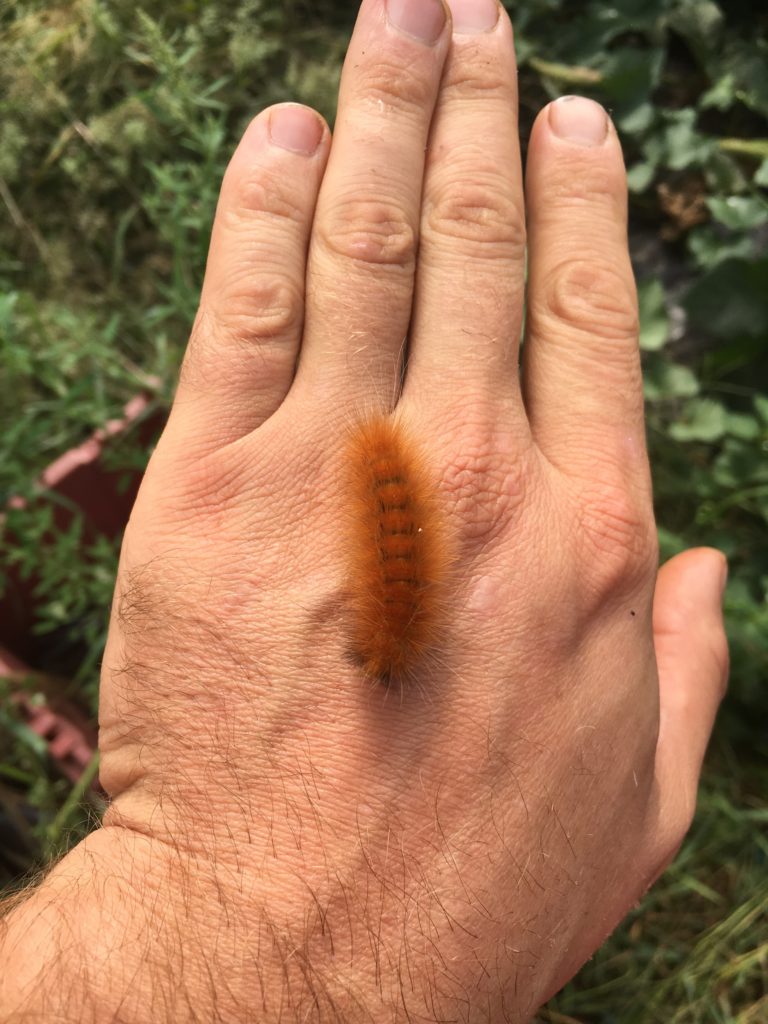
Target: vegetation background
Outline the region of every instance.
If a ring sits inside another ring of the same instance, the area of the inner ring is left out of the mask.
[[[523,138],[544,102],[565,91],[593,95],[611,110],[624,142],[631,193],[631,238],[640,292],[649,438],[663,554],[696,544],[717,545],[731,560],[726,612],[732,651],[732,684],[709,755],[697,821],[674,867],[574,982],[541,1013],[541,1021],[613,1024],[744,1024],[768,1020],[768,261],[768,13],[743,0],[616,0],[612,3],[528,0],[507,3],[516,25]],[[216,196],[225,163],[248,119],[264,105],[293,98],[313,105],[333,121],[338,74],[357,6],[354,0],[76,0],[57,3],[19,0],[0,3],[0,503],[17,494],[35,499],[26,511],[8,510],[1,565],[32,580],[37,604],[33,667],[68,680],[56,683],[92,715],[118,543],[86,534],[77,516],[65,531],[53,528],[56,499],[33,482],[44,466],[115,415],[139,391],[150,396],[148,414],[167,405],[197,299]],[[43,741],[26,726],[0,683],[0,887],[74,843],[96,821],[99,797],[59,775]],[[127,474],[145,465],[149,448],[134,430],[108,454]],[[33,700],[40,680],[26,683]]]

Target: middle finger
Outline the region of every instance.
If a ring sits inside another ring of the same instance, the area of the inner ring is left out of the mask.
[[[306,324],[295,389],[309,388],[313,396],[322,393],[332,407],[373,399],[392,404],[401,351],[410,316],[426,141],[450,37],[448,12],[441,0],[363,0],[344,66],[332,150],[318,200],[307,268]]]

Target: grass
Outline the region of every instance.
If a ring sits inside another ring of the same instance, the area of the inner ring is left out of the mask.
[[[611,109],[625,148],[631,192],[631,242],[640,291],[649,440],[663,554],[704,542],[725,550],[732,568],[726,603],[733,682],[708,758],[696,823],[673,869],[575,980],[541,1015],[541,1021],[592,1024],[749,1024],[768,1018],[768,740],[768,344],[768,202],[768,17],[741,0],[616,0],[608,4],[530,0],[512,5],[520,67],[521,132],[525,143],[534,115],[550,97],[575,90],[593,96]],[[333,118],[339,68],[354,15],[354,4],[303,0],[173,0],[160,8],[139,0],[73,0],[64,4],[20,0],[0,6],[0,244],[0,502],[18,494],[34,499],[27,514],[8,513],[2,564],[29,579],[37,600],[34,642],[25,655],[35,669],[66,678],[56,686],[93,713],[118,543],[88,534],[76,517],[64,531],[56,527],[56,502],[32,483],[44,465],[115,415],[137,391],[150,395],[151,410],[166,407],[197,298],[218,185],[229,154],[250,115],[271,102],[298,98]],[[98,817],[98,800],[56,773],[43,744],[21,721],[0,687],[0,886],[75,842]],[[134,432],[109,454],[115,469],[127,476],[144,465],[149,447]]]

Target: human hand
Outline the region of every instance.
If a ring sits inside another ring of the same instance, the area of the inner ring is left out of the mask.
[[[224,180],[202,297],[169,423],[155,452],[126,533],[103,677],[101,720],[102,782],[113,799],[102,828],[59,865],[42,888],[57,897],[16,911],[12,1002],[42,967],[31,953],[43,929],[69,957],[86,954],[102,971],[93,1020],[170,1020],[524,1020],[581,965],[674,855],[691,819],[700,767],[727,669],[719,604],[723,557],[706,549],[681,555],[659,573],[642,412],[636,301],[626,242],[626,186],[617,135],[601,108],[585,99],[561,100],[541,112],[531,137],[523,200],[511,26],[494,4],[456,0],[453,38],[436,1],[365,0],[346,60],[334,138],[307,109],[285,105],[263,112],[247,130]],[[345,601],[350,526],[344,462],[349,425],[371,411],[388,412],[397,397],[397,415],[424,453],[455,554],[445,605],[446,639],[416,677],[388,688],[366,679],[349,659]],[[528,230],[527,316],[522,381],[517,373]],[[409,357],[401,394],[397,388],[406,333]],[[71,914],[73,886],[83,909]]]

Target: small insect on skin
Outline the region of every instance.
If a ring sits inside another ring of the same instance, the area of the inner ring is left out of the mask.
[[[350,529],[349,565],[347,595],[350,625],[350,654],[367,675],[387,683],[414,676],[443,635],[444,611],[443,595],[448,566],[446,534],[429,471],[401,421],[390,414],[363,419],[352,432],[346,454],[352,518]]]

